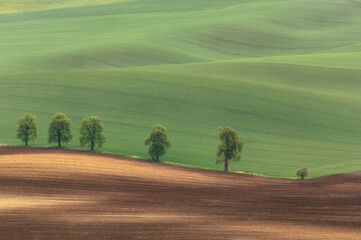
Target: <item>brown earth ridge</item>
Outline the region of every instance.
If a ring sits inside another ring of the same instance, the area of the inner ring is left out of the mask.
[[[166,239],[356,239],[361,240],[361,173],[338,175],[303,181],[280,179],[216,172],[165,165],[137,160],[83,152],[58,150],[54,149],[10,148],[2,147],[0,153],[0,239]]]

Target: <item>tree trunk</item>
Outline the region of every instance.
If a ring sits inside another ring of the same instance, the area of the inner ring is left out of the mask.
[[[91,142],[91,151],[94,151],[94,142]]]
[[[58,146],[60,149],[61,145],[61,137],[59,133],[58,135]]]
[[[160,156],[156,155],[156,161],[158,162],[159,157]]]
[[[304,180],[304,175],[301,175],[301,179]]]
[[[29,131],[28,133],[29,128],[30,127],[26,126],[26,130],[25,137],[26,135],[25,140],[25,145],[27,148],[28,144],[29,136]]]
[[[225,171],[227,172],[230,171],[229,162],[230,161],[226,159],[225,161],[224,170]]]

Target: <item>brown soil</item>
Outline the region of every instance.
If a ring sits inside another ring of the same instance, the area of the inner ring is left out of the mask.
[[[357,173],[327,177],[306,181],[285,180],[235,174],[227,174],[165,165],[103,155],[71,151],[12,148],[0,148],[0,239],[166,239],[334,239],[361,239],[361,173]]]

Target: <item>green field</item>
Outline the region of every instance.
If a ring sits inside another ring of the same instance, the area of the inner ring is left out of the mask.
[[[281,177],[293,177],[298,168],[308,167],[311,178],[320,176],[361,170],[361,0],[182,0],[133,0],[100,5],[86,5],[78,7],[8,14],[0,14],[0,143],[19,144],[15,132],[16,120],[25,112],[31,112],[38,117],[40,135],[33,145],[47,145],[47,124],[54,112],[62,112],[72,119],[75,136],[69,146],[79,147],[78,134],[81,119],[93,114],[103,118],[107,140],[104,150],[146,157],[148,152],[143,143],[153,124],[162,124],[168,128],[173,146],[163,160],[213,169],[223,169],[215,161],[218,126],[232,126],[246,142],[241,162],[231,164],[231,169]],[[30,10],[37,9],[35,4]]]
[[[119,2],[131,1],[129,0],[0,0],[0,13],[15,13],[20,12],[35,11],[51,9],[64,8],[92,5],[104,4],[108,3]]]

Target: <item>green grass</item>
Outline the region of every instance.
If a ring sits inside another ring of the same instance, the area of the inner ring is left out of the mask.
[[[46,145],[48,121],[55,112],[65,112],[73,121],[74,138],[69,147],[79,146],[78,131],[81,119],[91,115],[100,116],[104,121],[107,140],[103,150],[147,157],[147,149],[142,145],[153,124],[163,124],[168,128],[173,145],[168,154],[163,157],[165,161],[220,170],[222,166],[215,163],[218,126],[230,126],[236,129],[246,142],[242,161],[231,165],[232,170],[240,170],[278,177],[294,177],[298,168],[307,167],[311,178],[327,175],[361,170],[361,28],[361,1],[332,0],[310,1],[303,0],[281,1],[274,0],[262,1],[231,0],[217,1],[134,0],[126,2],[33,12],[0,15],[0,113],[0,143],[18,144],[15,134],[17,119],[25,112],[31,112],[38,117],[40,133],[35,145]]]
[[[69,0],[13,0],[2,0],[0,7],[0,13],[14,13],[18,12],[37,11],[45,10],[49,9],[66,8],[79,6],[96,5],[110,3],[114,2],[118,2],[131,1],[129,0]]]

